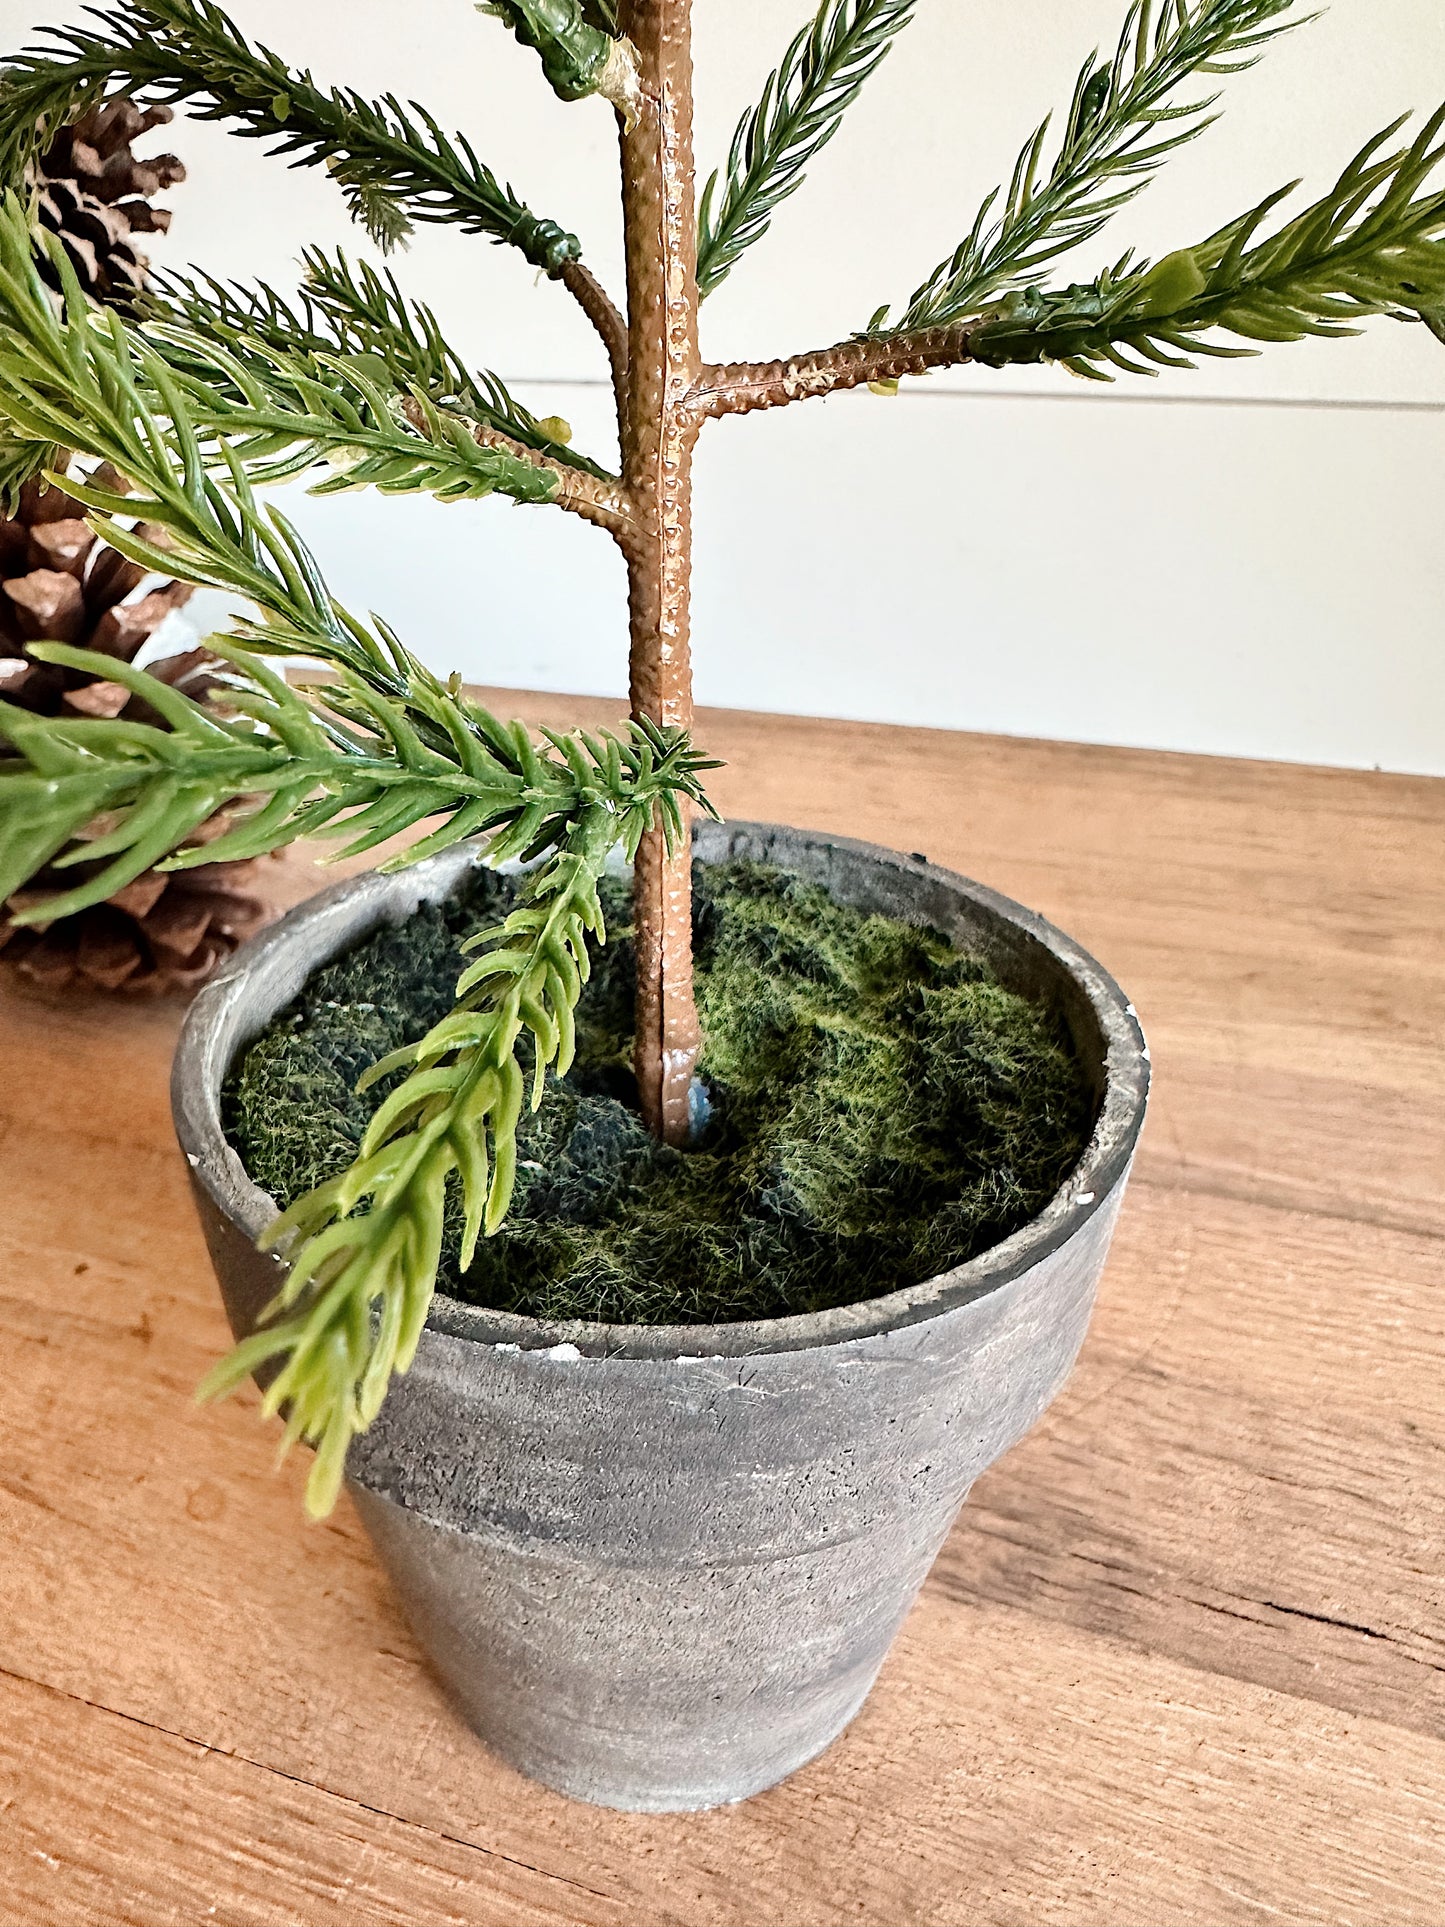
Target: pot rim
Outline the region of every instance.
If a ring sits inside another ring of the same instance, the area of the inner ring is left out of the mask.
[[[427,1329],[458,1339],[526,1352],[574,1346],[583,1356],[682,1359],[800,1351],[872,1336],[927,1319],[1003,1287],[1074,1237],[1097,1211],[1107,1209],[1127,1176],[1142,1125],[1150,1083],[1149,1053],[1136,1012],[1110,974],[1081,946],[1041,916],[995,891],[924,859],[833,834],[735,820],[725,826],[699,825],[698,844],[783,833],[944,887],[1039,943],[1084,994],[1103,1040],[1103,1093],[1093,1131],[1082,1157],[1044,1208],[1018,1231],[959,1266],[888,1294],[816,1313],[712,1325],[623,1325],[547,1320],[469,1305],[437,1291],[427,1318]],[[218,1210],[253,1241],[279,1211],[271,1196],[254,1183],[223,1133],[219,1090],[235,1057],[294,996],[325,956],[298,973],[284,969],[299,940],[337,924],[336,949],[449,894],[466,870],[484,866],[479,848],[465,843],[410,868],[349,878],[306,900],[238,949],[225,969],[197,992],[184,1021],[173,1064],[171,1088],[175,1130],[196,1182],[205,1188]],[[245,1010],[247,992],[259,972],[281,992],[259,1017]]]

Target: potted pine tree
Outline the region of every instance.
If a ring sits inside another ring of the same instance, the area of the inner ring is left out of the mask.
[[[85,867],[47,917],[82,911],[151,867],[250,857],[308,835],[342,836],[352,854],[428,824],[397,865],[322,895],[254,943],[195,1001],[176,1065],[176,1119],[238,1344],[207,1389],[258,1378],[286,1436],[316,1446],[307,1504],[328,1511],[344,1478],[442,1677],[485,1739],[526,1771],[581,1796],[629,1807],[698,1807],[766,1787],[826,1745],[857,1709],[973,1478],[1044,1410],[1079,1348],[1144,1111],[1148,1058],[1131,1009],[1100,967],[1042,919],[922,860],[793,829],[709,823],[689,675],[690,468],[709,422],[960,363],[1053,362],[1089,379],[1351,328],[1375,314],[1440,326],[1445,303],[1445,193],[1430,186],[1444,111],[1407,147],[1372,139],[1319,202],[1284,220],[1274,193],[1216,234],[1151,263],[1128,254],[1087,284],[1046,286],[1050,262],[1095,234],[1210,117],[1194,83],[1253,61],[1295,18],[1292,0],[1133,0],[1115,53],[1086,60],[1062,119],[1041,124],[958,248],[908,299],[833,347],[751,365],[703,361],[698,304],[738,264],[917,9],[916,0],[821,0],[697,199],[691,152],[690,0],[502,0],[484,9],[529,47],[564,100],[602,96],[619,119],[627,269],[625,313],[585,267],[577,238],[531,209],[422,109],[325,89],[246,39],[211,0],[122,0],[9,62],[0,90],[0,406],[11,487],[45,473],[140,567],[232,593],[253,611],[213,644],[230,669],[220,701],[199,702],[127,665],[102,665],[166,724],[0,710],[0,901],[43,868]],[[611,474],[452,350],[437,320],[379,270],[312,252],[300,296],[172,278],[127,318],[90,308],[65,257],[34,231],[26,170],[58,126],[121,94],[226,120],[296,163],[325,164],[375,243],[393,249],[416,221],[445,221],[519,251],[589,317],[613,372],[623,463]],[[623,738],[504,725],[329,593],[297,532],[255,491],[307,473],[320,493],[357,488],[556,505],[611,536],[629,569],[632,723]],[[32,659],[95,674],[87,651],[40,640]],[[288,683],[273,658],[323,664],[320,687]],[[221,807],[239,818],[219,843],[192,840]],[[607,912],[631,937],[603,949]]]

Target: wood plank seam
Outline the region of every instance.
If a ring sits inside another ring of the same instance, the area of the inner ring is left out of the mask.
[[[1134,1570],[1120,1562],[1103,1559],[1071,1547],[1065,1557],[1109,1575],[1106,1583],[1123,1593],[1152,1602],[1165,1600],[1268,1627],[1273,1621],[1178,1589],[1164,1588],[1161,1594],[1112,1576]],[[1401,1657],[1435,1672],[1445,1672],[1445,1665],[1404,1644],[1395,1632],[1245,1594],[1236,1595],[1240,1607],[1253,1606],[1285,1618],[1296,1618],[1386,1643]],[[1008,1604],[967,1586],[949,1566],[936,1566],[927,1583],[958,1604],[972,1605],[982,1597],[1008,1608]],[[1169,1657],[1211,1677],[1243,1679],[1247,1676],[1169,1652],[1138,1639],[1121,1639],[1116,1643]],[[971,1533],[1026,1549],[1027,1542],[1011,1536],[988,1517],[977,1512],[964,1518]],[[1388,1723],[1445,1739],[1445,1729],[1431,1726],[1410,1727],[1396,1719]],[[1400,1629],[1425,1643],[1436,1643],[1429,1634],[1411,1627]],[[1288,1696],[1318,1704],[1332,1703],[1296,1691]]]
[[[1438,1224],[1383,1205],[1359,1210],[1333,1209],[1303,1198],[1292,1198],[1286,1189],[1266,1183],[1227,1183],[1212,1175],[1197,1173],[1185,1161],[1160,1173],[1149,1170],[1147,1135],[1141,1145],[1141,1160],[1131,1178],[1131,1187],[1159,1192],[1175,1192],[1255,1205],[1264,1209],[1310,1217],[1326,1222],[1354,1223],[1399,1232],[1445,1246],[1445,1236]]]

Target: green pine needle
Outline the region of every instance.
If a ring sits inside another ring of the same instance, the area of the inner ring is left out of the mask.
[[[394,275],[351,262],[339,248],[333,256],[316,247],[305,251],[299,302],[292,304],[266,284],[225,284],[208,275],[155,275],[141,308],[146,319],[167,323],[242,361],[263,381],[273,357],[295,366],[299,360],[319,375],[325,363],[338,357],[371,357],[399,396],[418,391],[443,415],[489,426],[553,459],[603,479],[610,479],[603,467],[550,438],[537,420],[489,370],[471,371],[445,338],[432,309],[403,295]]]
[[[1079,72],[1056,154],[1041,180],[1051,115],[1038,126],[1018,156],[1007,192],[997,187],[986,197],[964,242],[916,289],[900,322],[888,324],[886,308],[873,317],[868,333],[910,331],[946,324],[974,313],[1034,277],[1042,266],[1098,233],[1114,212],[1140,192],[1167,157],[1211,125],[1218,92],[1184,103],[1170,102],[1174,91],[1192,77],[1224,75],[1252,66],[1276,37],[1304,22],[1291,12],[1296,0],[1132,0],[1116,50],[1107,63],[1092,53]]]
[[[801,185],[807,165],[835,134],[844,114],[913,15],[917,0],[824,0],[813,22],[797,34],[766,81],[760,102],[742,117],[735,130],[720,196],[718,171],[709,178],[699,206],[698,287],[704,297],[719,286],[743,251],[767,232],[774,210]]]
[[[0,408],[15,441],[71,447],[110,462],[160,503],[148,516],[181,536],[180,558],[193,538],[215,563],[219,507],[201,479],[213,472],[252,483],[271,482],[323,465],[328,473],[312,490],[321,495],[369,485],[388,493],[427,492],[449,502],[502,493],[524,502],[551,502],[559,490],[557,473],[505,448],[480,444],[464,416],[439,410],[424,393],[399,390],[385,361],[375,355],[327,353],[253,333],[247,342],[227,344],[224,314],[202,332],[184,312],[137,327],[89,308],[61,247],[46,238],[65,295],[63,315],[57,316],[31,255],[32,239],[21,204],[13,195],[0,208]],[[223,583],[262,603],[254,581]],[[422,417],[419,430],[401,410],[410,401]],[[116,507],[83,494],[77,497],[105,513]]]
[[[212,638],[212,648],[229,664],[222,714],[116,658],[62,644],[31,644],[35,658],[120,683],[155,709],[165,725],[36,713],[0,702],[0,735],[19,756],[0,761],[0,902],[48,867],[97,866],[73,890],[15,914],[15,922],[52,922],[105,901],[148,867],[177,869],[266,855],[305,835],[346,840],[338,856],[353,857],[434,817],[440,823],[390,866],[417,861],[468,837],[486,835],[495,861],[551,847],[582,816],[601,811],[614,823],[615,840],[631,842],[656,812],[674,833],[680,824],[679,795],[707,808],[700,777],[711,765],[693,751],[685,733],[632,726],[626,739],[555,734],[541,751],[519,725],[503,723],[437,680],[393,642],[396,669],[406,677],[406,700],[387,693],[385,678],[341,670],[335,683],[298,691],[253,652],[225,638]],[[216,811],[240,805],[223,836],[193,847],[188,840]]]
[[[45,43],[6,61],[0,83],[0,183],[18,189],[29,161],[63,125],[115,91],[166,104],[184,103],[197,118],[238,122],[235,132],[275,142],[270,151],[299,165],[324,164],[342,188],[352,213],[384,251],[404,240],[413,222],[446,222],[519,248],[532,264],[554,276],[581,253],[576,237],[533,213],[481,163],[464,136],[448,137],[427,110],[389,95],[375,103],[351,89],[323,89],[264,47],[253,47],[214,0],[124,0],[123,4],[85,9],[92,25],[44,28]]]
[[[1051,360],[1093,379],[1109,379],[1108,364],[1131,373],[1157,373],[1157,366],[1189,366],[1191,355],[1237,355],[1254,350],[1224,345],[1211,337],[1222,332],[1256,343],[1354,334],[1360,321],[1377,314],[1430,321],[1445,311],[1445,191],[1427,184],[1445,160],[1445,110],[1442,106],[1410,146],[1381,154],[1399,120],[1367,142],[1327,194],[1264,240],[1256,239],[1271,212],[1290,190],[1280,190],[1197,246],[1176,251],[1154,265],[1122,263],[1092,283],[1046,294],[1034,288],[1012,296],[968,333],[972,357],[991,365]]]

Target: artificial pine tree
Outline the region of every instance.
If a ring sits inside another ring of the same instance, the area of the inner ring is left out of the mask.
[[[1254,351],[1240,344],[1343,334],[1376,314],[1440,326],[1445,306],[1445,193],[1432,184],[1445,108],[1406,146],[1376,135],[1319,201],[1286,220],[1277,191],[1221,229],[1152,263],[1127,252],[1088,282],[1048,286],[1050,264],[1094,235],[1212,115],[1208,79],[1252,63],[1298,16],[1294,0],[1131,0],[1116,50],[1086,59],[1063,115],[1042,121],[965,236],[895,314],[886,306],[839,344],[758,364],[708,364],[699,348],[698,305],[758,239],[900,31],[929,11],[919,0],[826,0],[790,44],[698,201],[692,173],[691,0],[500,0],[486,9],[540,56],[542,76],[564,100],[608,99],[619,118],[627,287],[620,310],[584,264],[578,238],[530,208],[421,108],[324,87],[244,38],[212,0],[120,0],[10,63],[0,93],[0,168],[13,190],[0,229],[0,401],[15,465],[51,474],[56,444],[113,466],[170,546],[117,527],[110,539],[135,561],[248,598],[257,612],[215,645],[229,665],[226,717],[122,666],[111,672],[159,711],[170,729],[0,709],[0,726],[31,767],[0,775],[0,896],[47,864],[102,863],[50,916],[98,901],[155,863],[252,856],[307,833],[348,835],[354,852],[434,817],[417,853],[485,833],[491,855],[539,858],[527,894],[462,976],[454,1014],[370,1076],[407,1073],[379,1106],[353,1167],[291,1208],[268,1235],[289,1244],[290,1278],[268,1321],[212,1379],[217,1390],[269,1364],[267,1406],[319,1447],[309,1502],[324,1511],[338,1489],[346,1448],[414,1352],[433,1288],[447,1182],[456,1173],[466,1206],[465,1255],[508,1208],[528,1055],[534,1103],[567,1063],[602,866],[619,843],[636,865],[638,1092],[653,1130],[685,1144],[699,1037],[692,996],[687,821],[707,766],[689,746],[690,462],[709,421],[964,363],[1054,362],[1093,380]],[[616,476],[574,451],[450,347],[436,318],[375,270],[312,253],[299,298],[197,278],[158,289],[133,323],[92,311],[62,249],[37,257],[25,170],[60,126],[123,93],[230,122],[297,164],[324,164],[374,241],[393,249],[416,222],[446,222],[514,249],[579,303],[603,342],[616,394],[623,460]],[[541,748],[429,673],[381,622],[362,623],[334,602],[294,529],[255,500],[261,485],[319,470],[318,493],[354,488],[555,504],[611,535],[628,564],[633,725],[627,740],[550,733]],[[121,514],[128,500],[104,480],[70,473],[55,482],[93,515]],[[303,697],[263,661],[266,656],[321,658],[335,684]],[[196,829],[225,801],[267,799],[210,851],[193,848]],[[37,643],[34,660],[93,673],[99,659],[64,643]],[[56,317],[40,272],[59,278],[66,308]]]

